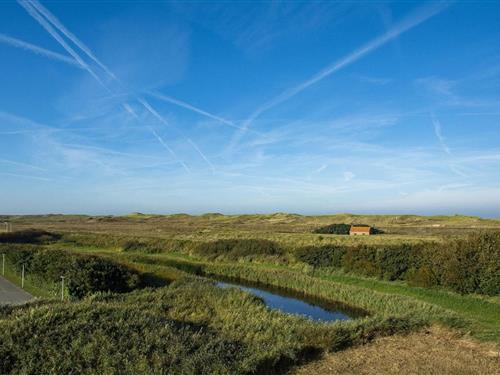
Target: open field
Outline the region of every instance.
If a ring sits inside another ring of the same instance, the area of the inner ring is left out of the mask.
[[[1,237],[0,251],[7,254],[10,279],[15,280],[20,263],[28,265],[28,281],[37,286],[31,292],[45,299],[25,308],[4,309],[0,316],[0,325],[6,325],[14,333],[27,326],[29,330],[58,330],[50,324],[70,315],[76,322],[64,328],[67,335],[78,335],[68,345],[88,340],[87,334],[75,334],[85,329],[96,338],[81,357],[71,351],[65,354],[84,371],[93,365],[104,371],[113,366],[125,373],[169,367],[178,373],[280,373],[292,371],[300,364],[299,373],[433,373],[489,373],[498,367],[497,349],[500,344],[500,304],[495,279],[500,273],[498,239],[499,221],[467,217],[417,217],[351,216],[306,217],[286,214],[233,216],[207,215],[196,217],[184,215],[156,216],[137,215],[127,217],[37,216],[9,218],[15,229],[37,228],[49,232],[31,231]],[[242,292],[221,290],[207,282],[205,278],[238,280],[286,289],[326,301],[337,302],[367,311],[369,316],[348,321],[324,324],[266,309],[258,299]],[[124,345],[120,354],[113,348],[121,337],[109,337],[105,323],[129,314],[137,318],[131,324],[149,333],[133,342],[139,350]],[[384,231],[380,236],[360,237],[310,233],[317,227],[338,222],[368,223]],[[425,261],[433,262],[434,271],[446,268],[443,278],[452,282],[439,287],[418,287],[405,279],[414,271],[404,268]],[[0,348],[10,359],[8,372],[37,371],[41,368],[18,367],[35,354],[29,343],[26,353],[21,350],[20,336],[4,337],[8,345]],[[463,268],[470,275],[475,264],[477,274],[491,295],[452,291]],[[60,274],[65,273],[72,302],[55,302]],[[176,322],[160,336],[176,341],[169,350],[152,334],[165,321]],[[63,371],[68,362],[55,358],[44,371]],[[319,263],[307,263],[307,254],[319,251]],[[186,353],[195,348],[200,351],[200,359],[189,359]],[[57,340],[48,338],[46,351],[52,352]],[[124,364],[124,353],[136,360],[136,364]],[[98,319],[93,326],[85,326],[90,314]],[[112,273],[122,278],[111,289]],[[464,259],[447,263],[454,253]],[[94,309],[102,313],[102,320],[92,313]],[[124,294],[101,294],[108,290]],[[97,347],[107,348],[97,355]],[[458,358],[454,362],[438,358]],[[39,313],[41,320],[30,320]],[[142,288],[152,285],[156,290]]]
[[[192,239],[202,238],[207,239],[241,236],[247,237],[254,235],[284,238],[295,233],[312,241],[320,236],[311,234],[313,229],[333,223],[361,223],[376,227],[391,235],[402,235],[408,239],[441,235],[460,234],[471,231],[500,229],[500,220],[468,216],[367,215],[339,214],[335,215],[309,216],[281,213],[276,214],[232,215],[210,214],[195,216],[185,214],[165,215],[153,215],[133,214],[125,216],[103,216],[97,217],[81,215],[43,215],[21,216],[0,216],[0,221],[10,221],[15,229],[37,228],[61,231],[79,231],[112,234],[132,234],[143,236],[167,238]],[[291,240],[299,238],[291,236]],[[373,238],[368,241],[378,241]]]

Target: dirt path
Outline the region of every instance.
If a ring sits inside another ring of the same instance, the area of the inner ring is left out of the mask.
[[[395,374],[452,375],[468,375],[472,374],[491,375],[500,375],[500,349],[492,344],[485,344],[466,338],[462,338],[449,330],[433,326],[431,329],[404,336],[398,335],[379,339],[370,344],[337,353],[326,354],[324,358],[299,368],[294,374],[299,375],[325,374],[340,375],[368,375],[381,374],[388,375]]]

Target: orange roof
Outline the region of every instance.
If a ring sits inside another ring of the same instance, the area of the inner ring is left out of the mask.
[[[371,228],[370,227],[362,226],[351,226],[350,231],[352,232],[369,233]]]

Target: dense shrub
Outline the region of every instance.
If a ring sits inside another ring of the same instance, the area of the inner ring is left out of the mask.
[[[367,246],[361,246],[357,247],[348,247],[346,253],[342,260],[342,266],[346,271],[351,272],[362,274],[368,276],[377,276],[379,272],[379,269],[376,264],[376,248]]]
[[[418,260],[408,276],[408,281],[413,284],[421,286],[440,285],[460,293],[479,293],[491,295],[500,295],[500,233],[477,233],[469,235],[465,238],[426,248],[419,255]]]
[[[70,295],[77,298],[81,298],[88,294],[100,291],[127,292],[132,290],[139,286],[140,282],[139,275],[124,266],[99,257],[77,256],[73,262],[71,271],[68,277],[68,288]]]
[[[341,267],[342,263],[342,259],[346,251],[345,247],[337,246],[323,246],[319,247],[311,246],[301,248],[296,251],[295,256],[298,260],[308,264],[315,268],[322,267]]]
[[[411,259],[414,254],[418,252],[421,246],[404,243],[400,245],[381,248],[377,249],[375,261],[379,270],[378,276],[384,279],[393,281],[394,280],[400,280],[404,278],[411,265],[412,260]]]
[[[195,249],[196,254],[211,259],[219,257],[230,259],[237,259],[245,257],[260,255],[268,255],[273,256],[282,254],[283,252],[279,245],[272,241],[261,239],[230,239],[226,240],[218,240],[199,244]]]
[[[340,224],[332,224],[321,227],[314,230],[313,233],[324,234],[334,234],[345,235],[349,234],[351,225],[342,223]]]
[[[416,244],[384,245],[337,246],[307,247],[299,249],[295,254],[297,260],[309,264],[315,268],[322,267],[330,267],[341,268],[347,272],[389,280],[406,280],[412,285],[425,287],[440,286],[447,288],[459,293],[478,293],[492,295],[500,295],[500,233],[479,233],[470,235],[464,238],[441,243]]]
[[[74,297],[80,298],[88,294],[100,291],[127,292],[141,285],[141,278],[138,273],[120,264],[104,258],[95,256],[73,254],[60,250],[49,250],[31,245],[2,245],[2,252],[6,254],[6,260],[19,273],[24,265],[26,274],[49,283],[59,283],[61,275],[66,277],[69,294]]]
[[[332,224],[321,227],[314,230],[313,229],[313,233],[323,234],[327,234],[348,235],[350,232],[351,224],[339,223],[341,224]],[[371,227],[371,234],[381,234],[385,232],[375,227]],[[368,227],[368,225],[364,224],[352,224],[358,226]]]
[[[0,243],[26,243],[37,244],[46,243],[58,240],[61,236],[58,234],[53,233],[42,230],[32,229],[25,230],[5,233],[0,233]]]

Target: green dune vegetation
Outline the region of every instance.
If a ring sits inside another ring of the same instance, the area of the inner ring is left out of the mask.
[[[221,214],[160,216],[137,213],[118,217],[66,216],[62,215],[1,217],[12,223],[15,232],[0,234],[0,253],[5,254],[7,269],[6,277],[17,283],[20,269],[24,264],[27,290],[40,298],[23,306],[0,306],[0,373],[155,373],[200,373],[221,374],[284,373],[304,363],[317,361],[324,354],[361,346],[378,338],[419,332],[425,327],[443,327],[465,337],[495,345],[500,345],[500,221],[460,216],[447,217],[335,215],[314,217],[287,214],[226,216]],[[328,302],[340,303],[366,312],[362,316],[346,321],[316,322],[303,317],[268,309],[260,298],[234,288],[224,289],[216,286],[214,280],[229,280],[279,288]],[[363,223],[380,229],[378,235],[354,237],[343,234],[350,223]],[[65,276],[65,300],[61,301],[60,276]]]

